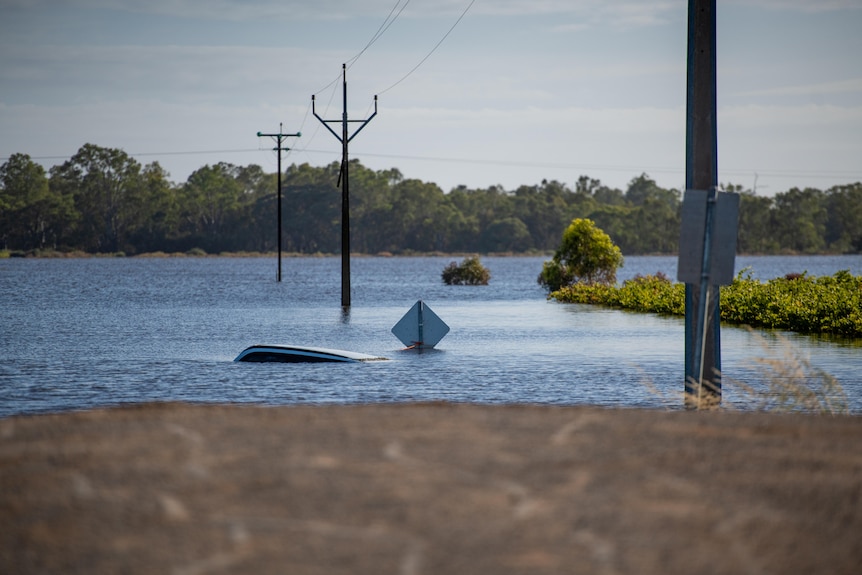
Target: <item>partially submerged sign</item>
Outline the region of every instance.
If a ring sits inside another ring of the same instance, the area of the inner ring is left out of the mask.
[[[391,329],[392,333],[406,346],[410,348],[433,348],[449,331],[450,327],[432,311],[423,301],[419,300]]]

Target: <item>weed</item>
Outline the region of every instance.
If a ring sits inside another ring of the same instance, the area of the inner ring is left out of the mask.
[[[698,390],[698,393],[664,393],[649,378],[642,378],[641,383],[669,409],[683,404],[687,408],[701,410],[725,410],[752,409],[760,411],[794,413],[808,413],[824,415],[851,415],[849,401],[839,381],[825,370],[813,366],[808,358],[787,339],[777,334],[768,338],[751,331],[765,353],[749,360],[758,375],[755,382],[746,382],[717,374],[716,380],[721,382],[722,390],[738,393],[742,401],[731,403],[721,400],[721,392],[711,381],[705,381],[700,387],[695,380],[690,380],[688,389]]]

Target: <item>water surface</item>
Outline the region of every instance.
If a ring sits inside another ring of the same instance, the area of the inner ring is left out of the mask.
[[[489,286],[444,286],[439,274],[452,257],[376,258],[352,259],[352,306],[348,313],[340,308],[340,258],[285,258],[282,283],[275,282],[275,258],[74,259],[68,260],[0,259],[0,284],[4,300],[0,317],[0,416],[55,411],[156,400],[271,404],[392,402],[438,400],[490,403],[582,404],[640,407],[664,405],[666,400],[650,391],[647,381],[669,399],[681,393],[683,373],[683,319],[547,301],[536,281],[544,257],[482,258],[493,275]],[[783,354],[786,344],[841,380],[856,411],[862,409],[861,342],[787,334],[783,344],[770,333],[725,326],[721,329],[724,377],[755,380],[751,359]],[[383,356],[390,361],[359,364],[245,364],[231,361],[243,348],[256,343],[283,343],[337,348]],[[763,279],[805,271],[819,276],[845,269],[862,276],[862,255],[808,258],[778,257],[737,258],[737,270],[750,265],[752,275]],[[434,351],[405,351],[389,330],[418,299],[423,299],[452,329]],[[677,257],[628,257],[619,280],[659,271],[675,278]],[[740,400],[729,387],[724,396],[730,404]]]

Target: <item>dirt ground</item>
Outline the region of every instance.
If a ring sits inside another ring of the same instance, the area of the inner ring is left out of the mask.
[[[0,573],[307,574],[400,574],[615,573],[666,574],[862,573],[862,419],[749,413],[601,409],[597,408],[434,404],[325,407],[261,407],[148,404],[139,407],[0,419]]]

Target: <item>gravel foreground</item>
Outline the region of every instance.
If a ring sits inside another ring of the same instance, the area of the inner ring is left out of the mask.
[[[640,574],[697,573],[862,573],[862,418],[741,413],[603,409],[583,407],[489,406],[437,403],[310,407],[258,407],[157,404],[74,413],[14,417],[0,420],[0,573],[307,574],[379,574],[636,573]]]

